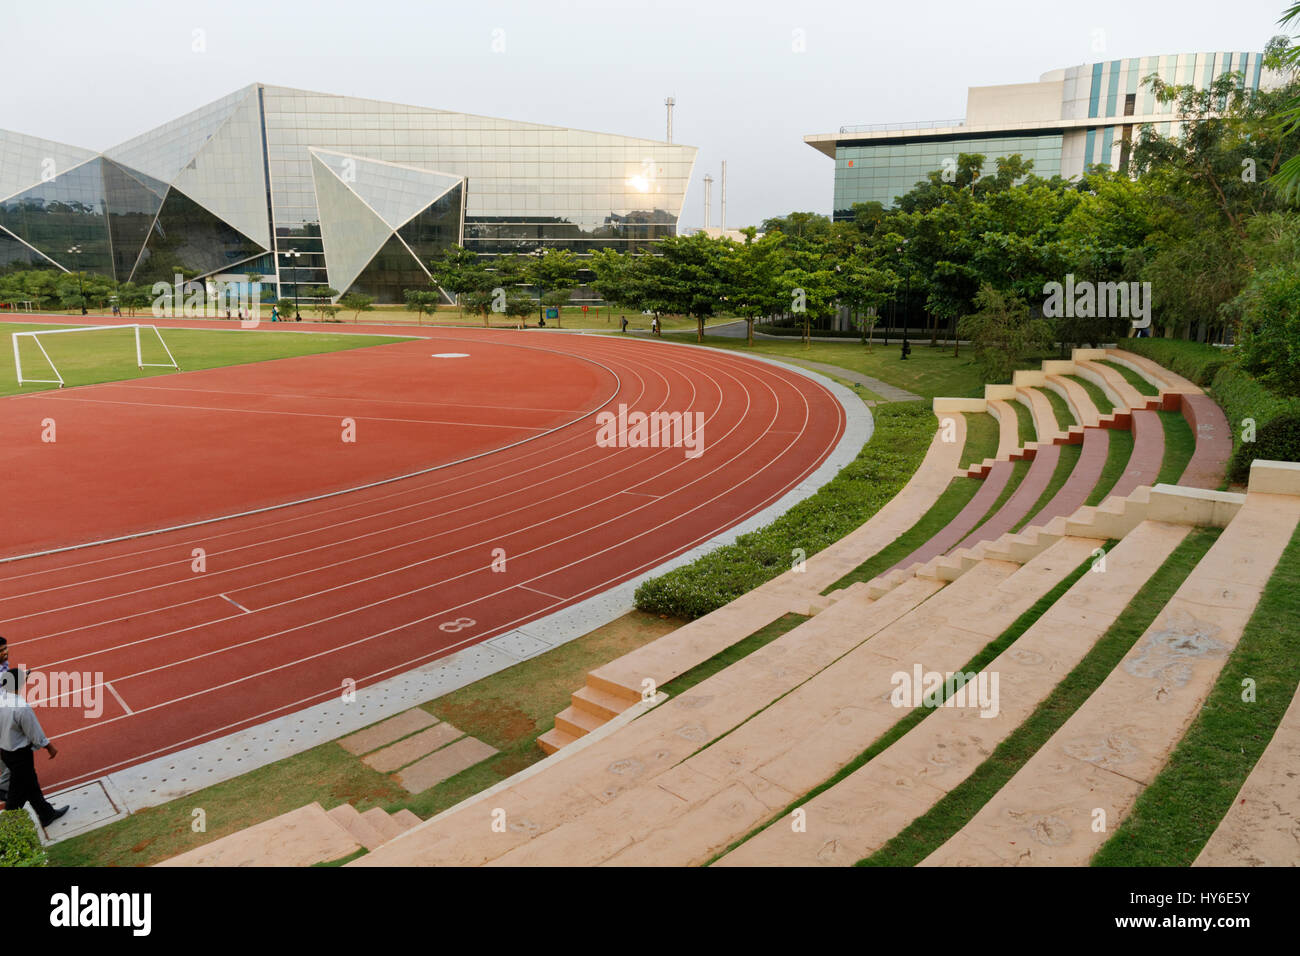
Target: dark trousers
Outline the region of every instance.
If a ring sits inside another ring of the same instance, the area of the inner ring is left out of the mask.
[[[34,761],[34,752],[30,746],[14,751],[0,750],[0,759],[10,772],[9,790],[5,810],[19,810],[29,801],[43,825],[49,822],[55,811],[42,794],[36,772]]]

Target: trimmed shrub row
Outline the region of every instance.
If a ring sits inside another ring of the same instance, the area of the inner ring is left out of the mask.
[[[0,867],[37,867],[44,866],[46,862],[46,854],[41,845],[34,823],[25,810],[0,811]]]
[[[703,556],[691,563],[641,583],[635,594],[636,606],[643,611],[692,619],[708,614],[791,568],[796,548],[811,556],[861,526],[904,487],[923,459],[935,433],[936,421],[928,402],[907,402],[876,406],[874,435],[851,462],[817,492],[769,524]]]

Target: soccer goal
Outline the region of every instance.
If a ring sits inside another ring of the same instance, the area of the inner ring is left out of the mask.
[[[147,367],[170,367],[179,371],[179,366],[156,325],[128,325],[97,326],[17,332],[11,335],[18,384],[56,384],[62,389],[66,381],[41,342],[42,337],[65,334],[133,330],[137,368],[142,370]],[[55,376],[54,379],[35,378],[24,375],[19,341],[24,338],[31,338]],[[169,362],[145,362],[142,341],[143,330],[151,330],[167,356]]]

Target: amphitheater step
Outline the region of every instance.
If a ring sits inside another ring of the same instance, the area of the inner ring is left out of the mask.
[[[933,670],[956,670],[1083,560],[1095,542],[1069,540],[1024,568],[999,562],[984,563],[774,703],[705,748],[648,779],[639,780],[574,821],[537,836],[497,861],[509,865],[612,863],[622,865],[687,865],[700,863],[828,777],[903,716],[891,702],[891,674],[918,661]]]
[[[606,722],[624,711],[635,703],[621,696],[610,693],[590,685],[585,685],[570,695],[573,707],[587,711]]]
[[[607,721],[589,711],[583,710],[571,705],[555,716],[555,727],[576,738],[583,736],[604,725]]]
[[[361,813],[361,818],[373,828],[382,837],[385,842],[405,831],[406,828],[396,821],[382,807],[374,807]]]
[[[329,817],[368,850],[373,850],[388,839],[378,830],[351,804],[343,803],[327,812]]]
[[[538,744],[545,753],[550,755],[565,747],[579,738],[554,727],[538,737]]]
[[[361,850],[362,844],[328,815],[318,803],[313,803],[221,838],[162,862],[158,866],[256,866],[301,867],[340,859]]]
[[[403,832],[423,822],[420,817],[407,808],[403,808],[389,815],[401,828]]]
[[[797,833],[785,825],[771,825],[719,861],[724,866],[771,865],[851,865],[874,852],[968,778],[1077,665],[1188,532],[1190,528],[1145,521],[1111,551],[1107,574],[1085,574],[1007,649],[987,665],[984,672],[999,675],[998,710],[991,718],[982,718],[975,705],[939,707],[913,729],[858,770],[804,804],[806,831]]]
[[[1206,698],[1237,643],[1271,573],[1300,520],[1300,497],[1249,492],[1243,506],[1145,633],[1085,703],[959,832],[923,861],[923,865],[1084,865],[1126,817],[1140,793],[1158,774]],[[1105,832],[1093,830],[1098,808],[1106,814]]]

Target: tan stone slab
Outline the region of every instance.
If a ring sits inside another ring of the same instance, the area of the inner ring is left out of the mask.
[[[1018,416],[1009,403],[1002,400],[990,400],[987,405],[999,423],[999,440],[996,457],[1001,460],[1005,460],[1020,447],[1019,436]]]
[[[157,864],[161,866],[210,866],[233,867],[259,866],[278,867],[305,867],[316,863],[340,859],[360,850],[362,845],[336,822],[328,816],[319,803],[313,803],[298,809],[213,841],[205,845]]]
[[[1122,374],[1112,367],[1092,361],[1077,361],[1076,365],[1078,369],[1090,372],[1093,376],[1102,378],[1110,389],[1120,400],[1121,407],[1115,411],[1145,408],[1149,396],[1143,395],[1127,381]]]
[[[1090,698],[961,831],[959,840],[941,846],[926,863],[950,864],[976,844],[994,848],[996,857],[983,860],[987,865],[1006,861],[1007,847],[1014,843],[1018,854],[1012,861],[1024,864],[1084,865],[1125,818],[1138,794],[1158,773],[1200,709],[1242,633],[1255,605],[1237,597],[1241,588],[1258,594],[1300,521],[1300,498],[1248,495],[1241,510],[1150,627]],[[1224,607],[1199,603],[1231,576],[1235,577]],[[1105,812],[1105,831],[1095,832],[1090,822],[1098,809]]]
[[[620,860],[661,865],[683,865],[698,862],[760,822],[747,812],[718,812],[719,793],[732,793],[738,776],[788,794],[806,792],[860,752],[904,714],[890,702],[891,674],[899,669],[897,656],[883,656],[877,650],[928,635],[911,650],[894,647],[895,655],[923,654],[927,669],[952,670],[968,661],[988,640],[983,634],[946,625],[943,620],[955,607],[964,608],[972,619],[1002,623],[999,633],[1090,552],[1090,542],[1067,538],[1047,550],[1022,570],[1005,562],[983,562],[906,617],[911,622],[928,621],[929,627],[912,628],[900,639],[893,625],[687,761],[686,767],[715,782],[714,793],[701,801],[699,792],[670,803],[650,798],[651,780],[619,795],[615,801],[549,833],[546,841],[530,852],[529,862],[574,865],[603,862],[605,847],[593,848],[588,838],[592,825],[630,837],[632,850],[620,850]],[[1013,585],[1014,571],[1026,574],[1019,588]],[[752,785],[745,789],[757,801]]]
[[[441,722],[420,732],[364,757],[363,762],[379,772],[387,773],[405,766],[462,736],[463,732],[446,722]]]
[[[912,579],[875,602],[855,593],[802,625],[586,749],[565,757],[548,772],[538,774],[492,797],[492,806],[507,811],[507,833],[492,833],[485,829],[486,810],[474,805],[425,824],[418,832],[367,857],[360,865],[411,865],[426,859],[444,865],[475,865],[502,855],[549,830],[581,817],[595,806],[611,804],[625,792],[668,771],[708,741],[729,730],[903,616],[937,592],[942,585],[935,580]]]
[[[1300,866],[1300,692],[1298,688],[1275,733],[1222,820],[1194,862],[1194,866]]]
[[[816,594],[831,586],[891,543],[925,514],[947,487],[959,463],[966,437],[966,421],[961,413],[946,413],[940,417],[953,420],[952,442],[944,442],[944,429],[938,428],[924,459],[905,487],[864,524],[837,542],[809,558],[805,572],[798,574],[788,572],[759,589],[781,594],[792,587],[802,594]]]
[[[1078,419],[1078,423],[1087,427],[1097,427],[1100,422],[1100,413],[1087,390],[1073,379],[1058,375],[1049,375],[1047,379],[1048,383],[1056,386],[1066,399]]]
[[[337,741],[346,750],[355,755],[364,754],[437,723],[437,718],[420,708],[413,708]]]
[[[1189,380],[1143,356],[1120,349],[1107,349],[1108,360],[1119,362],[1127,365],[1137,371],[1160,390],[1164,392],[1177,392],[1183,394],[1202,394],[1202,389]]]
[[[1030,387],[1018,388],[1018,393],[1023,399],[1022,404],[1026,404],[1030,409],[1035,426],[1037,440],[1041,443],[1050,443],[1062,433],[1055,417],[1054,410],[1046,397],[1038,388]]]
[[[473,737],[467,737],[428,756],[395,775],[398,782],[411,793],[419,793],[493,755],[498,751]]]
[[[1100,626],[1082,634],[1068,618],[1043,616],[986,668],[999,676],[997,717],[985,718],[972,708],[940,708],[876,758],[806,804],[806,831],[799,833],[786,826],[774,826],[757,835],[720,861],[732,865],[851,865],[878,849],[971,774],[1081,660],[1103,632]],[[1112,621],[1191,529],[1146,521],[1110,552],[1107,572],[1086,574],[1066,593],[1086,602],[1092,599],[1108,603]],[[875,808],[870,814],[860,812],[863,806]]]

